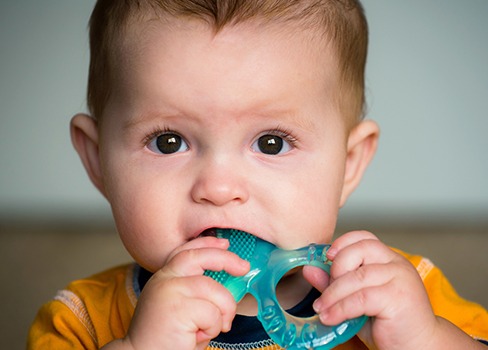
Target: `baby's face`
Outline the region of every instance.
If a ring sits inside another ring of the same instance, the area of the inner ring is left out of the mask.
[[[313,242],[324,243],[331,240],[340,203],[344,175],[347,135],[344,119],[336,105],[337,70],[331,53],[312,44],[305,33],[276,30],[261,30],[245,25],[224,30],[215,36],[204,24],[185,24],[178,22],[169,29],[162,24],[152,24],[141,36],[131,35],[120,61],[116,86],[102,118],[100,151],[105,191],[112,207],[119,232],[128,250],[141,265],[153,271],[161,267],[173,249],[200,236],[204,231],[216,227],[241,229],[284,248],[297,248]]]

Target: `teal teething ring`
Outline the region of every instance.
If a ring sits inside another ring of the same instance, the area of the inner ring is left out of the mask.
[[[327,350],[345,342],[354,336],[362,327],[367,320],[367,316],[363,316],[349,320],[335,326],[325,326],[320,321],[318,315],[306,318],[294,316],[282,309],[276,297],[276,287],[281,278],[289,271],[295,267],[309,265],[318,267],[329,274],[331,263],[326,257],[326,253],[330,245],[317,245],[313,244],[296,250],[283,250],[270,243],[242,231],[227,229],[217,229],[217,237],[229,239],[230,243],[229,250],[235,253],[245,260],[249,261],[251,266],[250,271],[244,276],[235,277],[223,271],[217,272],[206,270],[205,274],[224,285],[238,303],[248,293],[252,294],[258,302],[258,318],[271,339],[280,346],[286,349],[314,349]]]

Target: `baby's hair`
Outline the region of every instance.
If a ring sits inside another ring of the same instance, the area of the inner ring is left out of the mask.
[[[198,19],[208,23],[216,33],[226,27],[246,22],[267,23],[281,23],[290,22],[298,24],[295,30],[306,27],[312,29],[330,43],[337,54],[340,76],[340,85],[338,93],[338,100],[341,110],[353,120],[357,121],[364,116],[365,103],[364,88],[365,83],[364,78],[368,41],[368,27],[362,6],[358,0],[98,0],[93,11],[90,21],[90,64],[87,97],[88,108],[94,117],[99,119],[110,97],[117,64],[120,59],[117,55],[126,30],[135,22],[150,19],[184,18]]]

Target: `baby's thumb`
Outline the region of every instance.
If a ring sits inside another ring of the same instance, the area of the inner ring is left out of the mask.
[[[315,288],[322,293],[330,284],[330,277],[328,273],[318,267],[312,266],[304,266],[303,271],[303,275],[306,280]]]

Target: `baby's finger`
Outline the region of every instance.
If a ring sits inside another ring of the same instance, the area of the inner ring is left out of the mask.
[[[359,292],[364,289],[388,284],[395,276],[395,269],[387,265],[379,264],[381,265],[365,265],[340,277],[331,284],[328,288],[324,290],[320,298],[320,302],[315,302],[314,307],[316,312],[320,313],[327,310],[333,306],[339,303],[343,300]]]
[[[157,271],[153,276],[141,293],[133,320],[139,320],[139,322],[133,322],[131,326],[132,337],[138,338],[140,334],[144,334],[147,327],[147,322],[153,325],[158,325],[166,337],[181,337],[182,332],[187,335],[183,338],[193,339],[194,343],[197,336],[202,342],[209,337],[214,337],[222,331],[229,331],[236,312],[237,305],[231,294],[219,283],[205,276],[194,276],[175,278],[170,278],[161,271]],[[145,343],[147,339],[143,338],[136,340]],[[175,340],[174,344],[179,342]]]
[[[216,306],[220,313],[221,321],[219,332],[222,331],[226,332],[229,331],[236,312],[237,304],[232,296],[220,283],[203,276],[196,277],[192,277],[192,285],[199,288],[186,289],[185,296],[189,299],[195,299],[209,301],[212,305]],[[186,283],[185,279],[189,279],[187,278],[181,279],[182,283]]]
[[[356,270],[362,266],[370,264],[386,264],[401,258],[400,256],[380,241],[376,239],[367,239],[365,240],[360,240],[343,248],[334,258],[331,268],[331,274],[332,278],[336,279],[343,275]]]
[[[318,267],[312,266],[303,266],[303,275],[306,280],[316,289],[321,292],[326,289],[330,282],[330,275]]]
[[[204,299],[187,299],[185,303],[192,312],[189,312],[186,320],[189,324],[189,334],[196,334],[196,343],[207,342],[218,335],[223,328],[223,316],[219,309],[211,302]]]
[[[346,247],[356,243],[363,240],[379,240],[376,236],[370,232],[362,230],[364,231],[352,231],[344,234],[336,239],[332,244],[327,253],[327,257],[332,260],[334,259],[337,253]]]
[[[248,272],[250,268],[249,262],[242,259],[237,255],[229,251],[217,248],[202,248],[200,249],[190,249],[182,251],[173,257],[173,259],[161,270],[165,273],[169,273],[175,277],[193,276],[202,275],[205,270],[219,271],[223,270],[234,276],[241,276]]]
[[[411,313],[418,305],[430,305],[425,293],[419,293],[414,289],[423,287],[421,280],[413,266],[407,262],[400,261],[394,264],[377,264],[365,265],[354,271],[348,273],[335,280],[323,293],[314,306],[315,311],[321,315],[321,319],[328,324],[332,324],[365,314],[371,316],[393,319],[399,314]],[[403,301],[398,304],[398,300]]]
[[[363,315],[374,316],[381,314],[385,306],[385,301],[388,297],[388,292],[389,288],[385,288],[385,286],[372,286],[374,287],[365,288],[353,293],[342,299],[328,308],[316,311],[319,315],[321,322],[326,325],[336,325],[348,319],[352,319]]]
[[[181,246],[176,248],[168,257],[167,261],[169,261],[175,256],[181,252],[185,250],[193,249],[208,248],[215,248],[224,250],[228,249],[229,245],[229,241],[227,239],[212,237],[213,236],[208,236],[192,240],[189,242]]]

